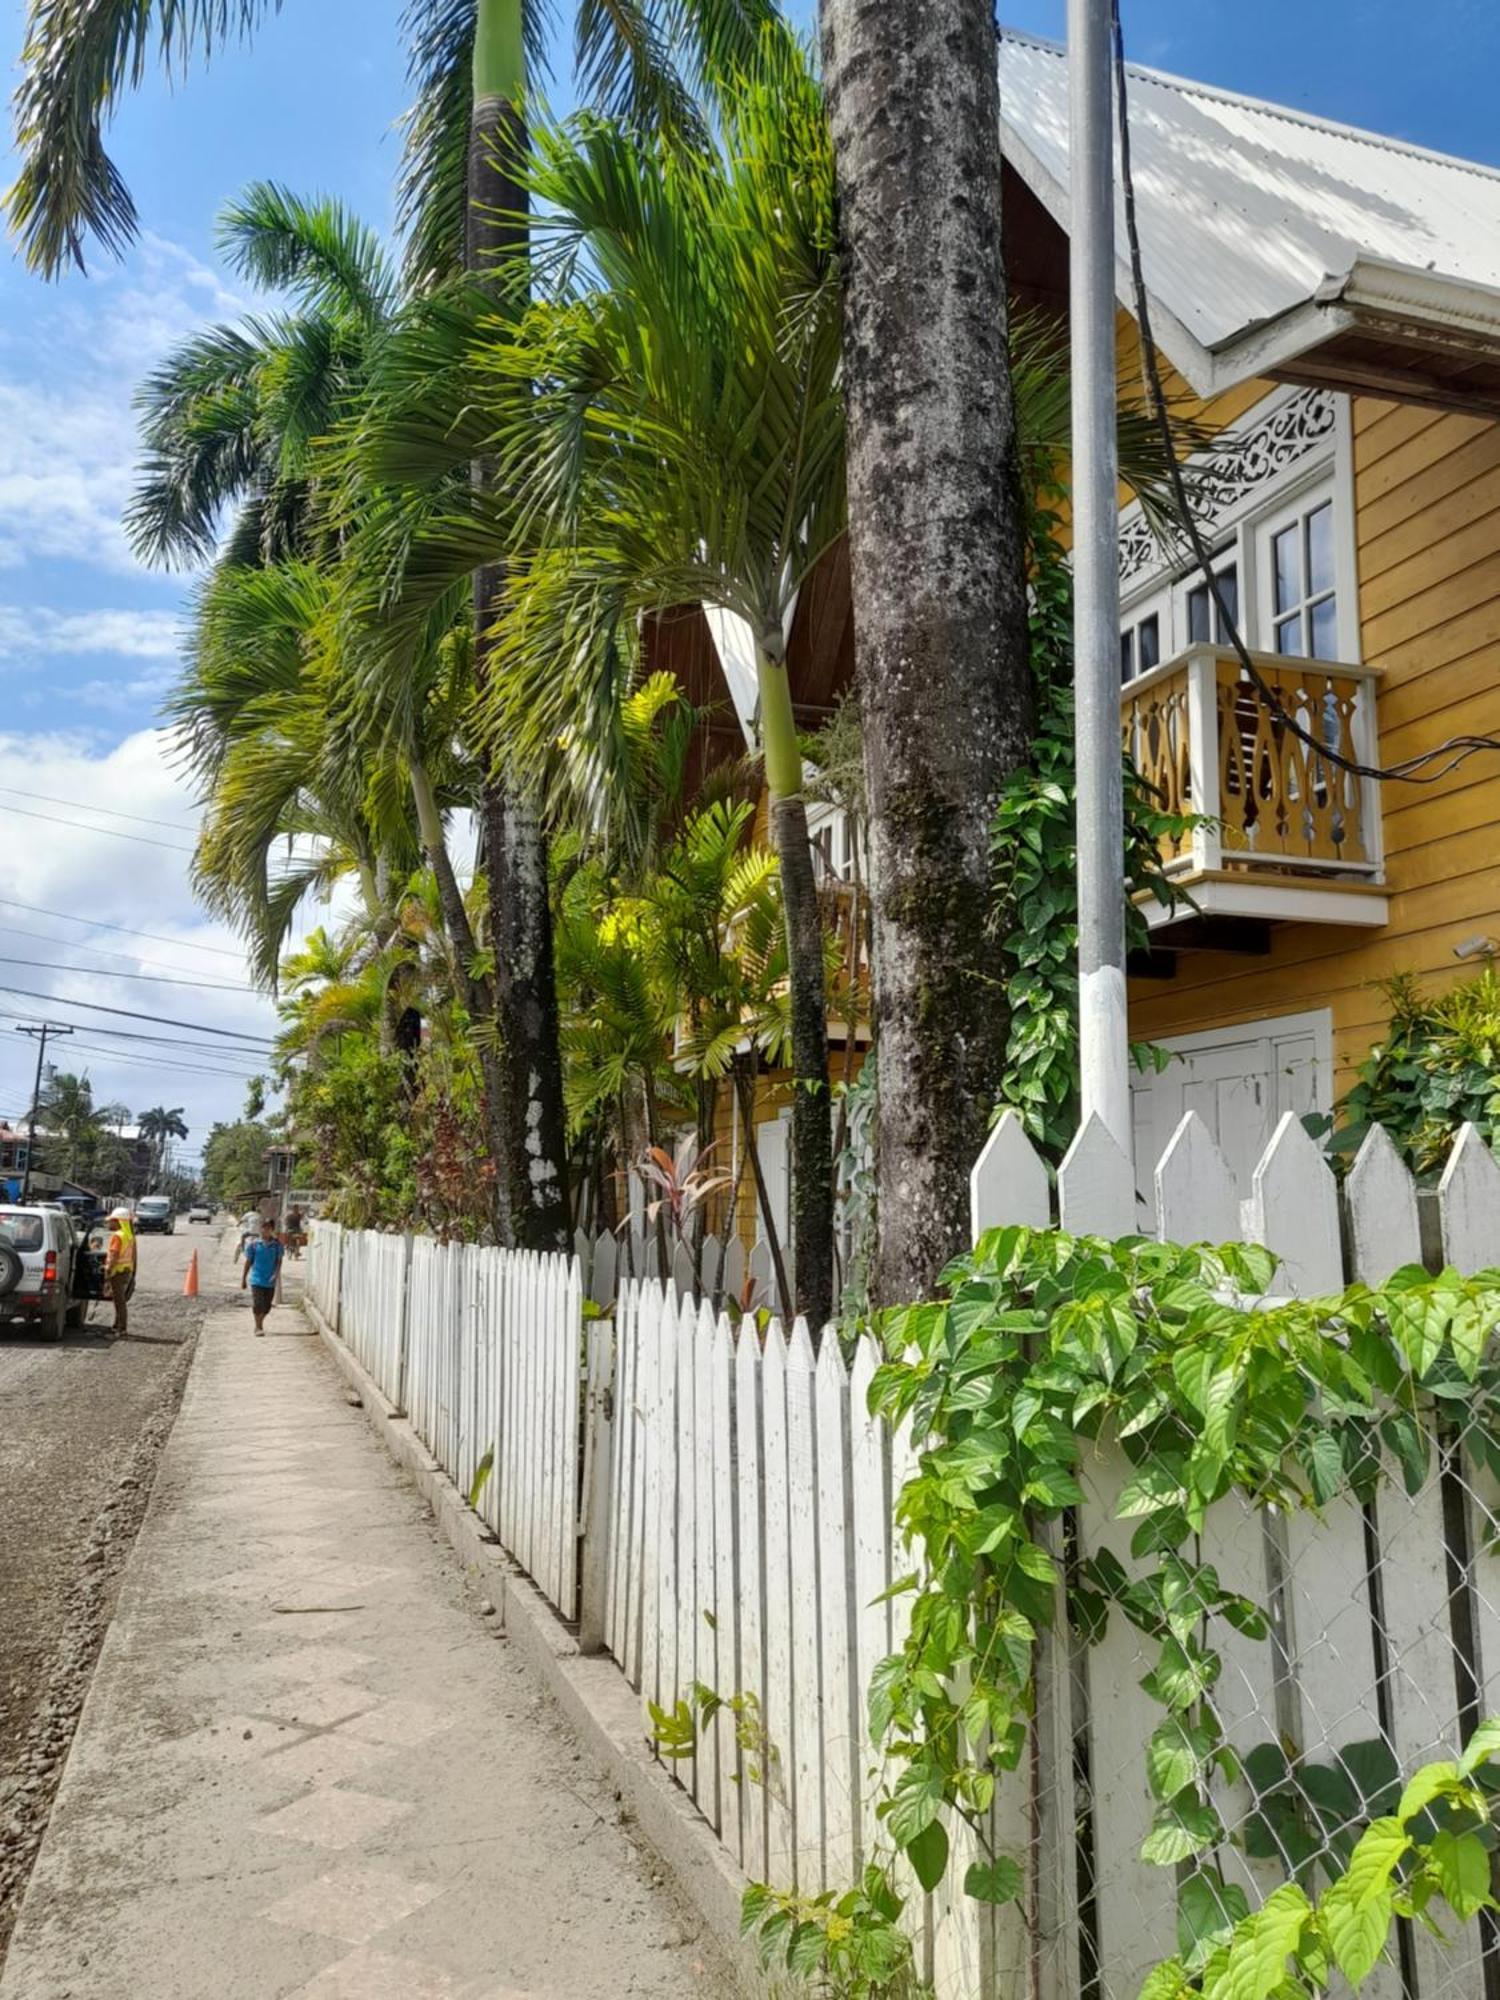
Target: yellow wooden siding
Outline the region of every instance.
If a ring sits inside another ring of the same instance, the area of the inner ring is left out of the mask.
[[[1500,424],[1359,398],[1353,410],[1359,608],[1364,659],[1385,670],[1378,707],[1383,762],[1408,757],[1459,733],[1500,733]],[[1386,1004],[1371,982],[1411,970],[1444,984],[1465,973],[1453,947],[1472,935],[1500,935],[1500,755],[1482,752],[1429,786],[1383,786],[1389,925],[1371,933],[1289,923],[1275,928],[1267,957],[1184,954],[1174,981],[1131,983],[1131,1030],[1138,1038],[1162,1038],[1320,1006],[1333,1013],[1338,1091],[1386,1024]]]

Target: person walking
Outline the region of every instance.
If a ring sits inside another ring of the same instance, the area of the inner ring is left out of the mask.
[[[240,1289],[250,1288],[255,1335],[263,1336],[265,1319],[274,1304],[278,1280],[284,1255],[284,1245],[277,1237],[271,1218],[263,1218],[259,1237],[247,1245]]]
[[[105,1286],[114,1310],[112,1332],[117,1337],[124,1336],[128,1329],[128,1301],[136,1270],[136,1241],[129,1209],[118,1205],[109,1216],[110,1231],[105,1256]]]

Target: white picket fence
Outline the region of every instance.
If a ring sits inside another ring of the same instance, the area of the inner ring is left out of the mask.
[[[580,1527],[580,1409],[584,1343],[582,1292],[577,1260],[318,1225],[313,1226],[306,1294],[355,1355],[500,1540],[566,1619],[578,1616],[578,1554]]]
[[[810,1890],[845,1887],[877,1844],[878,1775],[863,1716],[870,1670],[904,1638],[907,1598],[880,1595],[909,1564],[893,1525],[893,1501],[917,1448],[866,1415],[875,1344],[862,1337],[847,1362],[834,1332],[734,1322],[671,1281],[615,1280],[613,1321],[583,1322],[579,1263],[338,1233],[320,1225],[308,1269],[312,1295],[355,1350],[383,1367],[428,1446],[465,1489],[486,1449],[497,1454],[478,1506],[486,1521],[590,1645],[605,1644],[640,1696],[669,1711],[698,1685],[737,1700],[701,1733],[694,1756],[667,1765],[747,1876]],[[1214,1630],[1225,1669],[1212,1697],[1229,1742],[1243,1754],[1268,1743],[1323,1765],[1353,1743],[1384,1742],[1405,1769],[1458,1747],[1482,1716],[1500,1712],[1500,1496],[1427,1416],[1437,1448],[1419,1494],[1387,1481],[1373,1500],[1294,1517],[1231,1500],[1210,1511],[1201,1558],[1272,1615],[1269,1641]],[[1156,1651],[1116,1610],[1097,1644],[1070,1634],[1060,1592],[1056,1630],[1041,1646],[1034,1754],[1000,1787],[991,1837],[1023,1866],[1022,1896],[991,1912],[960,1893],[973,1838],[957,1827],[947,1885],[933,1898],[912,1897],[919,1967],[942,2000],[1134,2000],[1148,1967],[1176,1949],[1174,1872],[1137,1859],[1152,1813],[1144,1746],[1164,1713],[1140,1688]],[[1277,1128],[1243,1205],[1207,1130],[1189,1113],[1154,1170],[1156,1229],[1177,1240],[1261,1240],[1282,1255],[1285,1290],[1317,1293],[1440,1255],[1467,1272],[1500,1265],[1500,1167],[1472,1129],[1461,1134],[1436,1192],[1420,1196],[1384,1133],[1370,1135],[1341,1194],[1317,1148],[1293,1119]],[[1142,1211],[1130,1173],[1102,1127],[1081,1132],[1054,1186],[1013,1119],[999,1125],[974,1172],[975,1225],[1061,1223],[1078,1233],[1129,1234]],[[1472,1926],[1451,1950],[1411,1928],[1361,1991],[1375,2000],[1489,2000],[1500,1988],[1500,1935]],[[1131,1569],[1130,1528],[1114,1518],[1126,1457],[1107,1441],[1084,1466],[1085,1496],[1056,1552],[1069,1568],[1107,1548]],[[1284,1873],[1229,1844],[1212,1858],[1256,1900]],[[1247,1779],[1213,1780],[1224,1824],[1241,1835],[1257,1803]]]
[[[573,1240],[586,1296],[602,1308],[612,1308],[620,1287],[628,1281],[658,1280],[672,1284],[678,1295],[707,1300],[717,1310],[728,1304],[777,1310],[775,1268],[769,1244],[762,1237],[748,1247],[736,1236],[725,1240],[709,1231],[696,1254],[688,1244],[637,1220],[621,1233],[577,1231]],[[785,1249],[782,1259],[789,1286],[795,1282],[794,1257]]]

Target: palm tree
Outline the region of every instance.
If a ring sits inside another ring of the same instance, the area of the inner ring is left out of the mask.
[[[790,960],[798,1306],[820,1324],[832,1307],[832,1179],[822,927],[806,825],[802,767],[786,665],[786,633],[799,588],[844,528],[842,415],[830,168],[819,91],[794,37],[768,33],[722,105],[723,146],[695,153],[643,141],[627,123],[595,119],[535,130],[525,189],[534,203],[534,265],[552,284],[552,296],[530,307],[426,316],[392,372],[398,387],[369,428],[368,462],[375,476],[432,480],[469,456],[495,464],[506,500],[481,492],[406,548],[405,586],[418,599],[489,556],[511,556],[510,591],[482,691],[512,768],[536,769],[557,740],[600,711],[599,678],[617,685],[621,630],[661,607],[696,601],[743,621],[756,648],[762,739]],[[566,274],[582,269],[603,281],[569,285]]]
[[[206,59],[234,30],[247,37],[276,0],[93,0],[82,10],[69,0],[31,0],[22,82],[16,96],[16,131],[22,169],[5,203],[31,267],[53,276],[71,259],[81,265],[88,234],[117,251],[136,234],[135,210],[125,183],[103,147],[103,123],[126,88],[141,81],[152,31],[168,63],[197,52]],[[539,0],[410,0],[405,15],[418,101],[409,119],[402,206],[414,254],[409,267],[423,284],[459,268],[521,296],[529,247],[509,192],[524,145],[528,55],[538,54],[545,20]],[[567,1240],[566,1168],[545,849],[526,795],[498,775],[487,783],[484,806],[504,1097],[493,1113],[504,1122],[499,1155],[502,1235],[546,1248]],[[709,83],[748,49],[773,0],[578,0],[575,45],[580,91],[646,126],[669,127],[700,143],[704,126],[673,64],[678,58]],[[501,571],[493,562],[474,577],[473,626],[477,669],[482,677]],[[482,487],[489,474],[476,463],[474,478]]]
[[[157,1106],[142,1112],[138,1120],[138,1128],[141,1136],[152,1149],[152,1179],[159,1182],[162,1177],[167,1145],[171,1139],[185,1139],[190,1131],[183,1119],[183,1107],[168,1108]]]

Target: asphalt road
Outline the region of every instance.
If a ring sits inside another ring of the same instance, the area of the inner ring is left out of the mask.
[[[219,1229],[181,1225],[174,1237],[143,1237],[128,1336],[119,1342],[102,1337],[111,1311],[96,1305],[90,1325],[55,1344],[39,1340],[20,1325],[0,1324],[0,1848],[5,1844],[6,1815],[42,1802],[25,1798],[38,1769],[38,1731],[59,1736],[55,1685],[70,1654],[85,1671],[98,1633],[76,1629],[106,1621],[119,1565],[133,1533],[153,1464],[139,1454],[146,1432],[162,1427],[163,1405],[180,1395],[186,1346],[211,1305],[225,1302],[236,1279]],[[180,1294],[193,1248],[200,1250],[202,1296],[190,1301]],[[6,1883],[0,1878],[0,1950],[6,1928]]]

